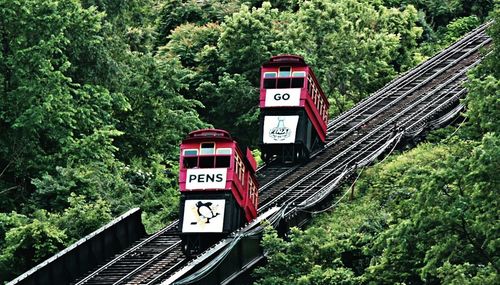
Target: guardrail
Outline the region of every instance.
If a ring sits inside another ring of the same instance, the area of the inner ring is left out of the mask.
[[[137,207],[128,211],[104,226],[81,239],[65,249],[19,276],[6,285],[20,284],[27,285],[41,285],[68,284],[83,274],[117,253],[128,247],[137,240],[145,236],[146,232],[141,220],[141,215],[142,211]]]

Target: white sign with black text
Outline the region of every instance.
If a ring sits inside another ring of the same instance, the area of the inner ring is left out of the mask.
[[[225,200],[221,199],[213,200],[202,200],[185,200],[182,229],[182,232],[187,233],[218,233],[223,231],[224,214],[225,206]]]
[[[294,143],[295,139],[297,126],[299,119],[299,115],[294,115],[290,116],[264,116],[263,139],[264,144],[279,144]]]
[[[200,168],[198,169],[188,169],[186,177],[186,190],[219,189],[224,189],[226,185],[227,168]]]
[[[294,106],[300,106],[300,100],[301,88],[287,88],[285,89],[267,89],[266,92],[265,103],[265,107],[273,107]]]

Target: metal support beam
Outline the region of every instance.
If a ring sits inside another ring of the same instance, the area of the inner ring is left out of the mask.
[[[106,259],[121,251],[146,234],[144,226],[141,220],[141,215],[142,211],[137,207],[128,211],[104,226],[95,231],[38,265],[8,283],[8,285],[20,284],[27,285],[39,285],[68,284],[93,268]]]

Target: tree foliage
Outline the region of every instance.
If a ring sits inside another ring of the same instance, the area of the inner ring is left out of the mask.
[[[206,110],[218,110],[220,99],[236,96],[222,85],[230,77],[246,79],[237,81],[239,89],[236,94],[248,92],[259,85],[259,66],[272,55],[283,53],[291,53],[303,55],[314,68],[326,93],[334,103],[332,109],[334,113],[341,112],[384,84],[398,72],[415,64],[420,57],[416,56],[417,41],[422,31],[417,25],[417,11],[410,6],[402,10],[374,6],[369,1],[355,0],[337,1],[307,1],[299,3],[296,11],[275,9],[269,2],[264,2],[260,8],[243,5],[238,12],[226,16],[222,24],[207,24],[191,23],[179,26],[170,34],[168,43],[160,48],[160,52],[172,57],[179,57],[183,66],[191,73],[182,80],[188,84],[188,89],[184,94],[189,97],[199,99],[206,109],[197,109],[203,119],[216,127],[226,127],[227,123],[219,117],[213,116]],[[229,99],[225,108],[235,110],[233,124],[227,129],[238,132],[244,121],[246,126],[257,124],[256,99],[254,105],[242,108]],[[246,144],[255,144],[255,133],[242,137]]]
[[[222,27],[223,29],[218,44],[220,51],[220,55],[225,64],[226,68],[230,73],[243,74],[256,86],[259,81],[259,69],[261,64],[269,59],[272,54],[272,43],[277,39],[273,29],[273,23],[278,17],[278,11],[271,8],[270,2],[264,2],[261,8],[253,8],[243,5],[239,12],[227,18]]]
[[[487,50],[489,54],[479,68],[476,69],[470,76],[470,81],[469,85],[470,91],[466,99],[468,110],[466,115],[474,127],[475,132],[480,136],[488,132],[499,134],[500,130],[498,123],[500,116],[500,48],[495,44]],[[500,26],[498,22],[500,18],[500,7],[499,6],[493,11],[492,16],[495,21],[489,31],[489,33],[495,43],[500,42]]]
[[[354,0],[345,0],[341,1],[308,1],[303,3],[297,13],[298,28],[311,37],[307,42],[299,38],[304,36],[295,31],[286,38],[299,34],[298,40],[306,51],[310,49],[315,50],[312,61],[323,88],[333,102],[332,107],[334,114],[344,111],[352,105],[380,87],[394,77],[396,73],[414,65],[417,42],[422,32],[421,28],[417,26],[417,12],[411,5],[401,10],[370,5],[368,1]]]
[[[264,237],[263,244],[268,251],[269,265],[258,270],[259,284],[321,284],[316,280],[327,280],[341,276],[344,284],[489,284],[498,277],[498,268],[500,264],[497,210],[499,200],[496,194],[500,181],[494,175],[500,165],[499,136],[488,135],[480,142],[456,142],[452,145],[423,145],[411,151],[366,171],[363,179],[357,183],[358,195],[366,195],[352,204],[348,202],[338,207],[330,217],[326,215],[312,227],[304,231],[292,230],[288,243],[279,238],[272,232]]]
[[[497,173],[500,166],[500,138],[497,127],[498,115],[498,48],[494,46],[480,67],[470,74],[469,93],[466,101],[468,108],[466,115],[469,121],[461,130],[441,131],[432,138],[433,144],[424,144],[411,151],[390,158],[385,162],[367,170],[356,184],[357,194],[362,197],[352,202],[341,205],[330,215],[326,214],[308,230],[293,230],[288,241],[279,238],[273,230],[269,231],[262,241],[268,253],[269,264],[255,272],[259,284],[321,284],[322,280],[329,280],[341,276],[342,280],[332,280],[329,284],[493,284],[499,283],[500,256],[499,243],[498,207],[500,202],[497,194],[500,184]],[[498,22],[490,30],[493,40],[498,41]],[[338,250],[323,254],[323,248],[331,244]],[[498,18],[498,8],[493,15]]]
[[[179,92],[184,86],[178,82],[183,73],[179,71],[178,62],[157,57],[151,54],[152,41],[130,41],[128,29],[142,23],[147,27],[151,13],[141,20],[136,17],[144,7],[133,1],[127,9],[116,5],[113,1],[58,1],[25,0],[21,1],[0,1],[0,189],[2,217],[0,249],[2,280],[6,280],[4,273],[11,278],[97,228],[114,216],[136,206],[144,205],[147,210],[145,219],[151,230],[174,219],[177,211],[176,176],[166,176],[170,168],[175,168],[179,140],[189,131],[205,125],[199,118],[194,107],[199,105],[196,101],[185,99]],[[148,179],[140,182],[132,178],[141,173],[148,173]],[[24,258],[12,262],[21,252]],[[39,217],[32,213],[45,213]]]
[[[158,34],[158,45],[160,46],[165,44],[172,31],[181,25],[189,23],[199,25],[204,25],[208,23],[218,23],[224,21],[224,16],[229,15],[237,11],[241,2],[238,0],[228,0],[224,1],[216,0],[201,1],[187,0],[168,0],[161,6],[161,10],[159,14]]]
[[[97,228],[130,207],[141,206],[144,211],[143,220],[149,232],[156,230],[176,217],[178,209],[178,142],[191,130],[211,126],[229,130],[241,143],[255,146],[257,138],[259,68],[272,54],[291,53],[302,55],[314,69],[332,105],[331,115],[345,110],[401,72],[409,68],[480,23],[492,6],[492,1],[389,0],[269,1],[211,0],[207,1],[175,0],[164,1],[72,0],[0,0],[0,198],[0,271],[2,280],[9,279]],[[294,230],[292,246],[277,237],[269,240],[296,258],[300,257],[294,250],[311,259],[298,267],[301,271],[286,271],[303,283],[366,282],[366,271],[392,264],[379,260],[370,267],[371,257],[384,247],[382,242],[373,245],[376,234],[393,225],[396,214],[369,202],[357,212],[378,211],[386,214],[367,223],[354,215],[350,236],[342,235],[340,229],[319,230],[314,238]],[[467,101],[470,124],[460,136],[485,142],[468,145],[463,155],[473,154],[472,148],[485,155],[474,156],[486,160],[496,145],[498,111],[498,50],[493,48],[492,56],[483,67],[474,73],[469,88],[471,95]],[[479,281],[493,276],[489,266],[479,268],[477,260],[441,262],[435,257],[447,252],[434,250],[433,255],[419,251],[426,264],[435,264],[407,272],[416,278],[431,277],[458,283],[475,273]],[[479,165],[463,161],[463,168],[474,172]],[[473,230],[474,238],[486,240],[489,234]],[[284,255],[280,264],[284,266],[296,262]],[[340,246],[324,235],[332,235],[343,242]],[[332,267],[322,264],[316,254],[332,263]],[[306,241],[315,245],[309,249],[300,249]],[[497,38],[499,24],[495,24],[492,37]],[[276,280],[294,282],[283,274]],[[439,176],[428,171],[428,177]]]
[[[38,219],[34,219],[33,221],[25,225],[11,229],[6,233],[4,250],[0,256],[0,275],[3,280],[8,280],[22,273],[25,268],[29,268],[34,266],[49,256],[64,248],[64,241],[67,237],[63,230],[58,228],[52,223],[48,221]]]
[[[22,273],[27,268],[34,266],[45,259],[98,228],[111,219],[111,211],[109,205],[106,201],[99,199],[93,203],[89,203],[84,196],[78,196],[73,194],[68,198],[69,206],[60,214],[55,214],[42,210],[36,210],[32,218],[13,212],[9,215],[4,214],[0,214],[0,224],[2,227],[2,252],[0,255],[0,280],[8,280]]]
[[[480,0],[476,1],[460,0],[383,0],[384,4],[393,7],[404,6],[409,4],[414,5],[425,13],[428,20],[433,26],[439,27],[444,26],[455,19],[473,14],[479,16],[477,17],[485,18],[492,9],[494,4],[494,0]]]
[[[104,48],[101,32],[102,15],[93,9],[85,10],[75,1],[60,2],[56,1],[26,1],[22,3],[15,1],[3,1],[1,5],[2,13],[7,17],[2,17],[1,33],[4,45],[1,68],[2,80],[0,115],[2,134],[0,141],[0,153],[3,184],[11,190],[2,190],[2,195],[9,194],[22,197],[32,192],[31,178],[53,172],[55,166],[84,163],[112,156],[115,149],[111,144],[113,138],[120,134],[113,125],[117,120],[112,116],[116,111],[128,108],[128,104],[122,94],[111,92],[99,84],[82,82],[87,74],[76,66],[81,60],[79,52],[85,51],[87,57],[99,56]],[[74,72],[83,75],[71,77]],[[77,48],[80,40],[82,44]]]
[[[127,74],[125,83],[127,87],[125,95],[131,107],[115,116],[121,120],[116,125],[124,133],[117,140],[121,160],[128,162],[135,157],[152,157],[156,155],[163,155],[166,159],[173,160],[177,158],[176,150],[180,141],[189,131],[206,126],[200,119],[195,108],[200,106],[198,101],[184,98],[180,93],[184,86],[180,81],[186,74],[182,69],[178,60],[144,54],[131,59],[131,67]]]
[[[273,229],[269,228],[264,236],[262,243],[267,252],[268,258],[268,265],[255,270],[255,276],[259,278],[257,284],[360,284],[363,279],[359,276],[369,264],[369,257],[363,250],[382,228],[387,224],[387,217],[375,202],[368,199],[364,199],[358,203],[342,205],[336,209],[336,216],[326,217],[315,222],[314,226],[304,231],[294,228],[287,237],[287,241],[279,237]]]

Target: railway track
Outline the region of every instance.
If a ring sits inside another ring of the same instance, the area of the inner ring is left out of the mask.
[[[181,251],[180,238],[177,233],[177,221],[176,221],[154,234],[142,240],[140,240],[123,253],[116,256],[80,280],[76,280],[73,284],[98,284],[102,285],[107,284],[148,284],[161,277],[166,272],[174,271],[183,265],[185,258]]]
[[[442,52],[403,75],[397,78],[350,110],[333,119],[328,125],[327,143],[324,149],[312,154],[311,160],[301,165],[292,166],[272,164],[258,168],[258,178],[261,186],[259,190],[260,200],[259,212],[262,213],[276,205],[285,205],[286,210],[284,215],[288,216],[308,207],[322,198],[324,193],[331,191],[340,179],[353,173],[358,166],[364,165],[379,154],[390,142],[394,143],[406,134],[412,134],[412,130],[419,130],[437,114],[454,108],[458,103],[458,99],[466,93],[462,85],[466,77],[466,72],[480,61],[479,50],[491,41],[485,33],[488,24],[485,24]],[[177,270],[187,264],[190,259],[182,254],[177,228],[178,220],[165,228],[132,246],[122,254],[116,256],[83,278],[71,284],[157,284],[173,275]]]

